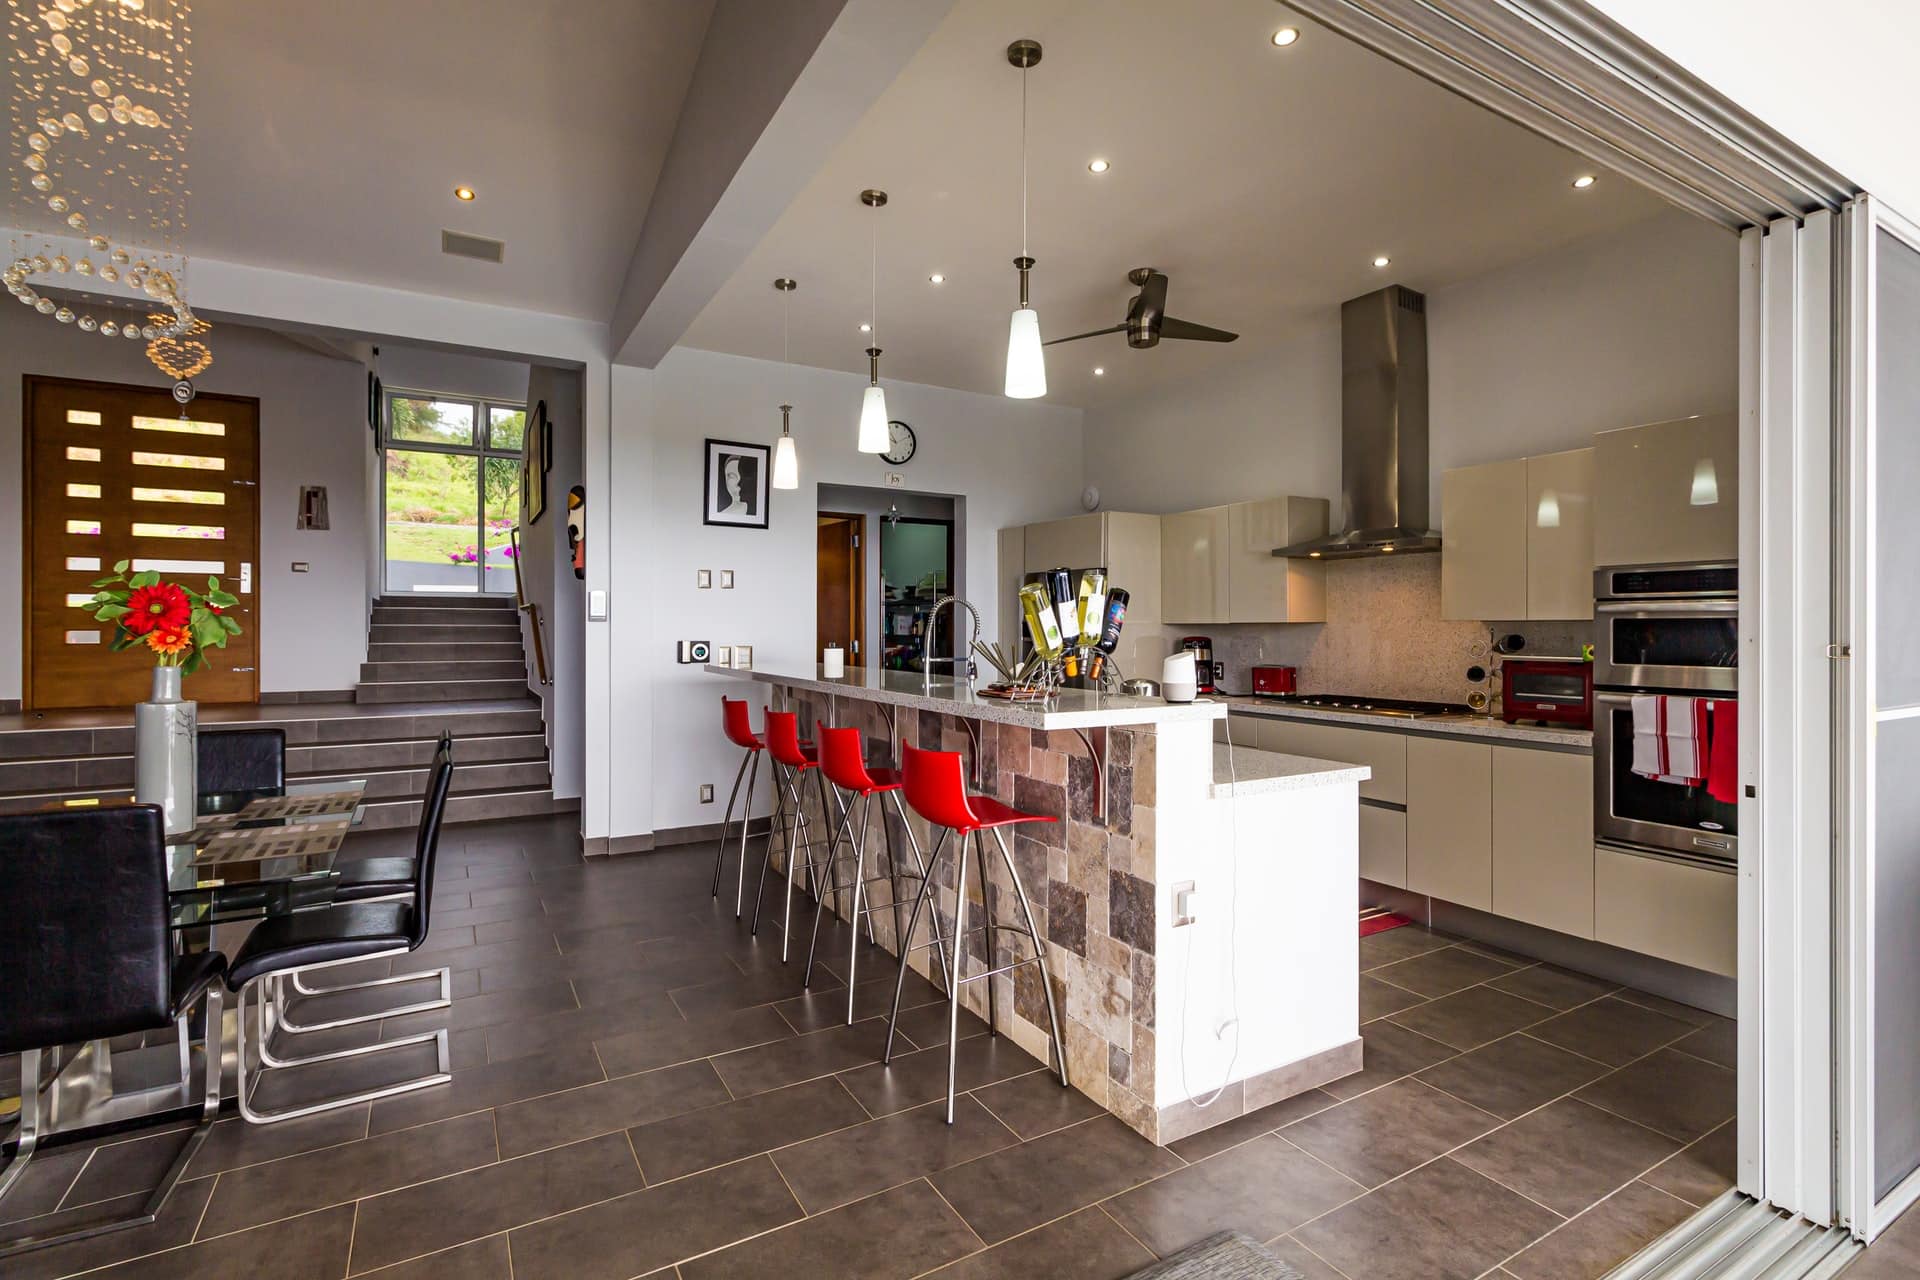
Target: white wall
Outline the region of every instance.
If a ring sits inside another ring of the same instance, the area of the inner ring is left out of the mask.
[[[1428,295],[1432,516],[1439,523],[1439,475],[1445,468],[1582,446],[1596,430],[1735,407],[1737,391],[1737,241],[1730,233],[1674,211],[1485,276],[1434,289]],[[1340,512],[1340,389],[1338,311],[1331,308],[1320,322],[1233,368],[1087,415],[1087,480],[1098,486],[1107,509],[1161,512],[1290,493],[1329,497]]]
[[[580,797],[583,785],[584,623],[584,582],[574,576],[566,537],[568,489],[582,482],[581,379],[579,371],[533,366],[522,389],[529,405],[546,401],[552,441],[553,466],[548,478],[547,510],[540,520],[520,530],[521,572],[528,599],[539,604],[553,685],[531,689],[542,701],[550,748],[554,791],[557,797]],[[530,624],[522,614],[522,635],[532,657]],[[601,551],[590,546],[589,555]]]
[[[749,686],[675,662],[675,641],[685,638],[754,646],[756,667],[813,667],[817,485],[881,483],[886,465],[853,449],[862,377],[677,348],[654,371],[616,367],[612,375],[614,523],[611,539],[613,678],[610,835],[622,836],[717,822],[739,756],[718,733],[720,695],[744,696]],[[967,495],[964,547],[969,566],[995,564],[998,528],[1076,511],[1082,463],[1079,410],[903,383],[887,384],[889,412],[917,429],[919,452],[903,470],[916,491]],[[704,526],[700,509],[704,437],[767,441],[777,436],[780,402],[791,402],[801,469],[801,489],[773,494],[767,531]],[[696,589],[698,568],[735,571],[733,591]],[[992,591],[971,589],[987,635],[997,626]],[[721,801],[699,805],[699,784],[714,783]]]
[[[423,347],[388,343],[379,345],[377,368],[383,384],[389,390],[418,390],[517,402],[528,395],[529,366],[525,362],[436,350]]]
[[[329,358],[265,330],[222,323],[210,338],[216,363],[195,382],[205,392],[258,397],[260,408],[260,686],[263,691],[346,690],[355,684],[366,649],[367,547],[366,458],[371,449],[365,414],[365,370],[355,361]],[[168,381],[146,360],[143,343],[110,343],[15,306],[0,312],[0,457],[16,461],[0,469],[0,509],[14,516],[0,521],[0,700],[22,697],[22,571],[21,484],[23,375],[33,374],[134,384],[164,389]],[[330,531],[295,531],[298,487],[325,484],[329,494]],[[312,566],[304,575],[289,571],[296,559]]]

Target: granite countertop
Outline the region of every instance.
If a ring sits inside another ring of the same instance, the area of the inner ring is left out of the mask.
[[[1358,783],[1372,777],[1369,767],[1214,743],[1212,798],[1218,799],[1313,788],[1339,783]]]
[[[1272,718],[1323,721],[1387,732],[1485,738],[1529,745],[1576,748],[1591,751],[1593,734],[1590,730],[1515,724],[1481,716],[1439,716],[1410,719],[1277,703],[1267,699],[1221,695],[1221,699],[1236,713]]]
[[[983,696],[949,678],[936,677],[928,689],[919,673],[870,668],[848,667],[844,676],[829,678],[820,669],[736,668],[708,665],[707,673],[968,718],[1040,729],[1073,729],[1180,722],[1209,722],[1225,718],[1227,706],[1215,700],[1176,705],[1156,699],[1063,688],[1043,703],[1007,701]]]

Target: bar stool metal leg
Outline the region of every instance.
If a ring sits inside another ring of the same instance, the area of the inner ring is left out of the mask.
[[[1069,1084],[1064,1042],[1046,955],[1046,945],[1038,931],[1024,887],[1001,832],[996,828],[993,832],[1003,862],[1008,869],[1028,932],[1034,943],[1048,1012],[1061,1085],[1065,1088]]]
[[[717,900],[728,833],[742,781],[746,774],[750,760],[757,756],[758,752],[744,751],[731,789],[719,835],[716,843],[711,895]],[[749,793],[749,809],[751,799]]]
[[[837,907],[840,892],[836,853],[841,837],[852,820],[855,806],[849,806],[831,841],[826,863],[827,884],[824,891],[816,897],[807,961],[803,975],[803,990],[810,987],[820,925],[828,894],[832,895]],[[857,880],[861,873],[856,846],[856,863],[854,874]],[[856,798],[856,807],[864,801],[865,797]],[[865,829],[863,819],[862,836]],[[857,925],[857,918],[852,922]]]
[[[889,1064],[891,1060],[905,975],[907,971],[906,957],[907,945],[903,943],[900,969],[896,976],[896,987],[889,1017],[887,1038],[883,1054],[883,1064]],[[927,907],[934,886],[929,870],[924,875],[909,918],[907,938],[911,938],[917,929],[921,912]],[[940,854],[950,832],[943,829],[926,865],[930,868],[937,866]],[[943,967],[943,982],[946,976],[944,970],[947,957],[943,954],[941,958]],[[957,956],[959,949],[957,942],[952,953]],[[948,991],[950,996],[953,990],[950,985]],[[937,908],[933,914],[937,917]]]
[[[736,906],[735,915],[737,920],[741,917],[743,909],[744,875],[750,823],[760,752],[751,752],[751,767],[748,773],[746,807],[740,826],[739,851],[737,862]],[[725,832],[724,825],[722,835],[724,840]],[[719,871],[716,864],[716,877]]]
[[[757,936],[765,890],[768,869],[772,865],[774,843],[776,832],[780,836],[783,848],[787,846],[785,822],[785,796],[781,777],[782,769],[778,762],[770,760],[770,777],[774,793],[774,806],[767,835],[766,850],[759,877],[755,909],[750,930],[750,936]],[[789,859],[792,853],[788,850]]]
[[[960,988],[962,960],[967,947],[966,918],[967,912],[965,839],[963,835],[956,859],[956,899],[951,966],[948,985],[949,1025],[947,1084],[947,1123],[952,1124],[956,1092],[957,1068],[958,1017],[960,1010]]]
[[[923,884],[929,878],[931,862],[923,858],[898,790],[888,792],[908,841],[916,875]],[[937,967],[943,983],[948,952],[940,929],[939,913],[937,909],[929,913],[929,928],[931,941],[938,961]],[[897,945],[900,952],[901,964],[905,965],[910,942],[916,926],[910,920],[906,932],[900,935]],[[934,862],[940,846],[936,844]]]
[[[994,971],[999,967],[995,918],[991,900],[991,884],[988,876],[983,834],[977,830],[973,835],[982,904],[982,913],[985,926],[984,938],[987,974],[983,977],[987,990],[987,1023],[989,1036],[997,1035],[997,998],[995,992]]]

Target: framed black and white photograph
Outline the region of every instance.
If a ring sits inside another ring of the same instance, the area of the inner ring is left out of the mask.
[[[546,510],[546,478],[552,467],[551,434],[544,400],[540,400],[526,414],[523,434],[520,489],[523,523],[529,525],[536,523]]]
[[[705,468],[703,518],[705,524],[764,529],[769,527],[768,513],[770,445],[708,439],[705,443]]]

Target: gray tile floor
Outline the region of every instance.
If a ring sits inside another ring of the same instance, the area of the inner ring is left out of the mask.
[[[855,1026],[842,1025],[846,989],[830,972],[805,994],[770,929],[756,941],[708,896],[710,848],[687,848],[582,865],[563,822],[531,821],[448,828],[430,944],[397,968],[454,967],[452,1010],[386,1021],[381,1034],[449,1026],[456,1078],[444,1087],[264,1130],[224,1119],[155,1225],[12,1260],[8,1280],[71,1275],[339,1280],[351,1276],[615,1280],[655,1273],[686,1280],[743,1275],[1120,1277],[1223,1226],[1269,1241],[1311,1278],[1595,1277],[1729,1186],[1733,1159],[1732,1026],[1725,1019],[1408,926],[1362,940],[1365,1071],[1162,1149],[1144,1142],[971,1018],[962,1022],[957,1123],[943,1124],[946,1018],[930,985],[909,980],[905,1055],[878,1066],[891,962],[862,960]],[[179,1134],[146,1132],[42,1153],[1,1217],[76,1220],[122,1209],[168,1163]],[[283,1082],[285,1097],[417,1068],[402,1061],[315,1068]],[[361,995],[319,996],[319,1007],[360,1006]],[[367,837],[358,851],[388,853],[393,840]]]

